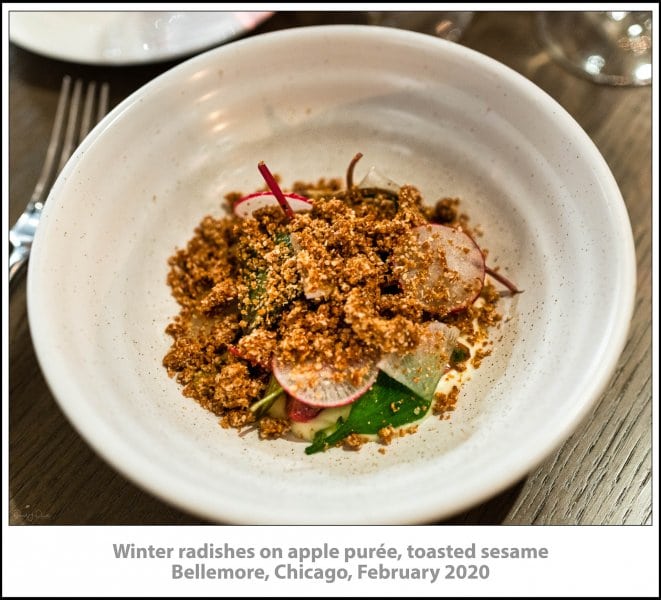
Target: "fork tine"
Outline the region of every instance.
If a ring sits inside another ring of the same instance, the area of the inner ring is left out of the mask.
[[[9,258],[9,282],[16,281],[18,274],[22,272],[28,261],[31,247],[44,205],[46,193],[51,187],[52,181],[69,159],[78,145],[86,136],[93,125],[104,117],[108,110],[109,84],[104,82],[101,86],[95,118],[93,123],[94,106],[97,84],[93,81],[87,86],[83,109],[80,110],[83,83],[81,79],[76,80],[71,91],[71,77],[65,75],[63,79],[52,132],[42,170],[32,195],[25,209],[10,230],[9,240],[12,247]],[[59,151],[59,164],[56,158]]]
[[[65,119],[67,105],[69,101],[71,82],[71,76],[65,76],[63,79],[52,131],[43,166],[36,184],[30,202],[35,203],[43,201],[43,197],[44,191],[52,176],[56,158],[57,151],[61,144]]]
[[[74,145],[68,155],[63,154],[61,161],[63,165],[68,159],[76,144],[80,144],[88,134],[92,127],[104,117],[108,110],[109,85],[106,81],[101,85],[96,113],[93,120],[94,107],[97,85],[94,81],[89,83],[87,87],[80,125],[79,135],[77,140],[73,140]],[[75,123],[70,114],[70,126],[75,126]],[[73,101],[72,103],[72,111],[74,110]]]
[[[109,84],[106,82],[104,82],[101,87],[97,115],[97,122],[101,121],[108,111],[109,97]]]
[[[87,88],[80,130],[79,143],[86,137],[91,127],[91,123],[94,99],[96,88],[96,82],[90,82]]]
[[[77,144],[75,137],[77,129],[79,112],[79,108],[82,89],[82,80],[77,79],[74,84],[69,113],[66,131],[58,168],[58,173],[62,168],[70,157]]]

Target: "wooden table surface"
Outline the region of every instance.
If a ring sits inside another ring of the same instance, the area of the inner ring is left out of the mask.
[[[525,479],[498,496],[443,523],[464,524],[645,524],[651,523],[652,297],[651,258],[652,252],[651,87],[623,88],[600,86],[570,74],[551,60],[536,38],[533,13],[477,13],[460,43],[491,56],[521,73],[555,98],[582,126],[600,150],[619,184],[632,224],[638,267],[635,311],[628,341],[607,389],[584,422],[561,447]],[[156,499],[119,475],[93,452],[66,420],[48,388],[36,360],[27,321],[25,279],[12,289],[9,301],[9,480],[11,524],[195,524],[204,522]],[[49,59],[9,45],[9,219],[12,224],[23,209],[37,179],[45,152],[63,74],[110,81],[113,104],[179,61],[135,67],[97,67],[76,65]],[[367,23],[366,13],[279,13],[259,27],[253,34],[289,27],[327,23]]]

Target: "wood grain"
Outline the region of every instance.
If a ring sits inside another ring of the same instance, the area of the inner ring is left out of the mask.
[[[477,13],[462,43],[505,63],[535,82],[568,110],[598,146],[618,182],[630,216],[635,241],[638,271],[635,312],[627,344],[607,389],[585,421],[558,450],[524,480],[492,499],[444,522],[448,524],[645,524],[651,523],[651,299],[652,295],[651,146],[651,88],[616,88],[599,86],[574,76],[553,62],[535,40],[534,15],[526,13]],[[40,372],[29,333],[25,300],[25,282],[20,282],[12,291],[9,304],[9,479],[11,524],[196,524],[205,522],[172,507],[131,484],[93,453],[61,413]],[[23,209],[41,168],[62,75],[66,73],[110,81],[114,103],[175,63],[116,69],[75,66],[37,56],[11,45],[10,49],[9,96],[10,222],[14,221]],[[289,27],[327,23],[366,23],[366,13],[281,13],[262,25],[255,33]]]

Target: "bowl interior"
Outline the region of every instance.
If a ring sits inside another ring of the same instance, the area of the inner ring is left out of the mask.
[[[331,27],[264,35],[204,54],[163,75],[125,101],[92,133],[63,172],[48,201],[31,262],[29,278],[29,313],[38,356],[55,396],[83,436],[119,470],[154,493],[186,509],[220,521],[272,523],[290,522],[357,523],[417,522],[447,515],[502,489],[531,468],[569,433],[603,388],[624,343],[631,308],[634,272],[630,228],[617,187],[596,149],[569,116],[539,89],[503,66],[465,48],[421,35],[377,28]],[[160,364],[170,342],[164,327],[178,309],[165,282],[168,257],[188,240],[204,214],[220,215],[223,194],[235,190],[250,192],[263,185],[256,166],[261,159],[282,176],[285,185],[322,176],[342,176],[351,157],[360,150],[364,155],[357,172],[373,164],[397,182],[415,184],[430,202],[444,196],[460,197],[462,208],[484,232],[479,243],[489,251],[488,260],[526,291],[502,302],[503,324],[494,334],[494,351],[463,389],[451,420],[426,419],[417,435],[397,440],[382,456],[374,443],[355,453],[338,449],[308,458],[302,442],[259,440],[255,431],[242,435],[220,428],[215,417],[184,397]]]

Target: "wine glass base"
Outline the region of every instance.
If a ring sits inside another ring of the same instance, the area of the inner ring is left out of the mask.
[[[444,39],[455,42],[459,40],[470,23],[474,13],[470,11],[461,11],[457,12],[439,11],[432,12],[426,11],[409,11],[405,12],[391,11],[367,11],[368,24],[374,25],[401,28],[428,34]]]
[[[595,82],[612,85],[635,86],[647,85],[651,83],[652,71],[651,65],[652,51],[652,17],[650,12],[553,12],[537,13],[537,24],[539,37],[553,58],[575,72]]]

